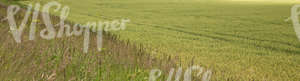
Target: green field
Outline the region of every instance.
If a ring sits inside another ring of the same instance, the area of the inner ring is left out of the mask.
[[[186,67],[192,63],[195,65],[199,65],[212,70],[213,73],[211,81],[223,81],[227,80],[240,81],[252,80],[259,81],[300,81],[300,42],[297,38],[291,22],[284,22],[290,15],[291,7],[298,2],[292,0],[288,1],[280,0],[275,1],[269,0],[260,1],[258,0],[57,0],[61,3],[70,7],[71,9],[69,20],[81,23],[84,23],[89,21],[110,20],[126,18],[131,20],[126,29],[121,31],[116,31],[110,32],[120,36],[120,40],[128,40],[137,45],[141,44],[145,46],[146,52],[157,58],[165,56],[170,56],[177,61],[178,66],[181,65]],[[43,4],[51,0],[42,0]],[[27,1],[22,3],[31,3]],[[58,13],[52,13],[58,15]]]
[[[46,40],[38,36],[33,40],[29,40],[29,28],[25,28],[22,37],[22,43],[16,43],[14,39],[11,34],[11,30],[10,29],[7,21],[0,21],[0,34],[2,35],[0,39],[0,80],[3,81],[118,81],[122,80],[129,81],[140,81],[147,80],[150,72],[148,68],[165,68],[175,66],[175,64],[168,61],[168,64],[160,59],[154,59],[152,58],[142,50],[143,48],[134,45],[125,41],[118,40],[117,36],[107,32],[104,33],[103,42],[103,48],[101,52],[97,51],[97,46],[93,42],[91,43],[89,53],[83,53],[82,48],[84,39],[80,36],[76,36],[60,38],[56,38],[52,40]],[[0,19],[5,18],[7,14],[5,13],[7,9],[3,6],[1,1],[0,6]],[[24,16],[24,12],[20,12],[15,16],[17,23],[20,23]],[[96,34],[92,32],[90,41],[96,41]],[[37,32],[40,32],[42,28],[46,27],[43,25],[37,25]],[[53,20],[50,22],[58,23],[58,17],[52,16]],[[37,22],[37,24],[45,24],[41,22]],[[164,66],[158,66],[163,62]],[[37,21],[42,21],[40,17]],[[33,21],[30,18],[29,21]],[[29,27],[29,24],[25,25]],[[69,24],[71,22],[66,22]]]

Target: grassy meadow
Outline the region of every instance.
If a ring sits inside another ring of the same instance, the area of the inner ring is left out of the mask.
[[[300,81],[300,42],[297,38],[292,25],[291,21],[286,22],[285,20],[290,17],[291,7],[300,2],[293,0],[208,0],[55,0],[71,8],[70,14],[68,20],[80,23],[85,23],[89,21],[107,21],[126,18],[131,20],[126,29],[121,31],[113,31],[108,33],[118,36],[118,41],[129,41],[133,45],[130,47],[136,47],[142,45],[143,54],[148,54],[154,58],[160,59],[164,62],[168,62],[164,57],[169,57],[174,60],[176,65],[186,67],[193,65],[199,65],[207,69],[211,69],[213,73],[211,77],[211,81],[294,81]],[[25,4],[36,2],[46,3],[54,0],[39,0],[37,1],[19,1]],[[143,68],[146,73],[143,77],[147,76],[148,69],[154,69],[146,66]],[[151,67],[164,67],[163,64],[155,64]],[[3,53],[13,53],[11,52],[3,52],[7,49],[1,49]],[[137,48],[132,48],[128,55]],[[59,13],[53,12],[53,15],[59,15]],[[112,51],[119,49],[116,46]],[[121,71],[131,71],[130,69]],[[140,79],[136,81],[142,81]],[[128,58],[123,59],[128,60]]]
[[[84,40],[83,36],[75,36],[60,38],[56,38],[52,40],[47,40],[43,39],[38,35],[35,40],[29,40],[29,28],[25,28],[22,37],[22,43],[16,43],[12,35],[7,21],[1,20],[0,23],[1,30],[0,31],[1,36],[0,41],[0,80],[3,81],[119,81],[123,80],[128,81],[143,81],[148,80],[150,70],[153,68],[166,69],[173,67],[176,67],[174,60],[164,60],[167,58],[161,58],[159,59],[153,58],[143,50],[145,49],[141,46],[137,46],[127,41],[123,41],[119,40],[118,36],[108,32],[104,32],[103,41],[103,47],[101,52],[97,51],[96,40],[96,33],[92,32],[90,35],[91,39],[90,49],[88,53],[83,53],[83,44]],[[5,18],[7,14],[6,12],[7,8],[1,2],[0,7],[0,20]],[[36,21],[37,25],[37,31],[35,32],[40,32],[45,26],[40,16]],[[20,11],[15,17],[17,23],[21,23],[21,21],[24,17],[24,11]],[[57,23],[59,22],[59,17],[51,15],[52,22]],[[75,23],[68,21],[65,23],[70,24]],[[165,79],[165,76],[163,76],[158,79]],[[32,21],[31,17],[28,21]],[[11,3],[16,5],[16,2]],[[26,24],[27,27],[31,24]]]

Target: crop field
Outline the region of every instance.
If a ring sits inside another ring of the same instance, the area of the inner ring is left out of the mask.
[[[123,80],[128,81],[142,81],[148,79],[148,75],[150,71],[146,68],[158,68],[162,69],[166,68],[175,67],[174,61],[170,60],[164,61],[165,58],[157,59],[152,58],[150,55],[144,52],[142,46],[135,46],[131,43],[124,41],[120,41],[117,36],[112,34],[108,32],[104,32],[103,43],[103,49],[101,52],[97,51],[97,47],[95,44],[91,44],[91,48],[88,53],[83,53],[82,49],[84,38],[79,36],[62,38],[56,38],[52,40],[46,40],[41,37],[38,37],[34,40],[27,40],[31,37],[27,35],[22,35],[22,43],[16,43],[15,40],[11,34],[13,30],[10,29],[7,21],[1,20],[0,27],[1,28],[0,32],[2,36],[0,40],[0,80],[3,81],[71,81],[119,81]],[[7,13],[3,13],[7,10],[1,2],[0,7],[0,19],[4,19]],[[26,13],[22,11],[15,16],[17,23],[21,23],[22,18],[24,17],[23,13]],[[43,22],[37,22],[38,25],[37,32],[40,32],[45,27]],[[57,16],[50,16],[53,18],[52,22],[56,23],[60,21]],[[91,41],[96,41],[96,33],[91,33]],[[31,29],[25,28],[23,33],[28,34]],[[42,21],[40,17],[35,21]],[[68,24],[73,23],[71,22],[67,22]],[[32,21],[33,19],[28,20]],[[163,79],[164,77],[160,78]]]
[[[197,65],[212,70],[211,81],[300,81],[300,41],[298,40],[291,20],[286,21],[291,15],[291,7],[300,2],[295,0],[55,0],[62,4],[70,7],[70,12],[68,20],[73,22],[84,23],[94,21],[107,21],[116,20],[124,18],[130,20],[125,30],[119,31],[110,31],[110,33],[117,36],[119,41],[128,41],[133,45],[126,49],[132,49],[127,54],[135,57],[136,49],[143,49],[143,53],[168,64],[168,60],[164,60],[165,57],[175,60],[174,63],[177,66],[188,67],[193,65]],[[155,64],[141,67],[144,73],[140,73],[143,78],[136,81],[146,80],[144,78],[152,67],[169,68],[174,65]],[[54,0],[35,0],[33,1],[18,1],[23,4],[34,3],[38,2],[45,3]],[[113,51],[118,50],[118,47],[105,46]],[[50,12],[54,15],[59,16],[60,12]],[[136,56],[136,58],[143,59],[145,56]],[[150,59],[142,60],[147,64]],[[128,61],[133,58],[122,58]],[[128,80],[128,78],[121,78],[121,80]],[[135,68],[141,63],[136,63]],[[132,74],[129,72],[124,72],[124,76],[127,73]],[[118,54],[123,52],[113,52]],[[115,61],[120,61],[118,57]],[[123,65],[116,64],[118,67]],[[104,79],[108,81],[113,79]],[[174,64],[173,61],[169,63]],[[144,47],[138,47],[142,45]],[[125,49],[121,47],[119,49]],[[111,58],[111,56],[106,57]]]

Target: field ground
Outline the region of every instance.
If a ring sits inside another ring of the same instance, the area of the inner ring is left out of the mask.
[[[175,67],[175,63],[170,63],[171,60],[165,61],[161,59],[154,59],[148,54],[144,52],[142,47],[134,46],[134,44],[123,41],[118,40],[117,36],[107,32],[104,33],[103,41],[103,45],[104,49],[103,48],[101,52],[97,51],[96,40],[96,33],[90,33],[91,38],[90,41],[91,41],[89,53],[83,53],[83,40],[84,40],[82,36],[74,36],[70,37],[56,38],[52,40],[46,40],[37,35],[36,36],[35,40],[29,40],[29,28],[25,28],[22,37],[22,43],[16,43],[9,29],[8,21],[0,21],[0,34],[2,35],[0,39],[0,80],[5,81],[73,81],[118,81],[122,80],[129,81],[139,81],[148,80],[149,73],[151,68],[168,69],[166,68]],[[6,17],[6,9],[3,5],[2,1],[0,4],[0,20]],[[41,21],[40,17],[37,21],[37,32],[41,32],[41,29],[46,28]],[[17,23],[20,23],[23,17],[24,12],[20,12],[15,16]],[[50,18],[55,18],[51,21],[58,24],[58,17],[53,16]],[[68,21],[65,23],[70,24],[70,22]],[[29,27],[29,23],[25,26]],[[159,79],[163,79],[166,77],[162,77]],[[29,21],[33,21],[30,18]],[[164,66],[157,66],[162,65]]]
[[[297,39],[291,23],[283,21],[290,16],[290,9],[294,3],[293,1],[284,2],[282,1],[277,2],[275,1],[236,1],[214,0],[210,1],[190,0],[83,0],[58,0],[65,5],[70,6],[71,10],[69,20],[82,23],[89,21],[109,20],[125,18],[131,19],[131,23],[128,25],[126,30],[111,32],[120,36],[122,40],[129,40],[137,44],[141,44],[148,48],[147,52],[159,58],[166,55],[171,55],[174,59],[178,59],[178,64],[186,66],[193,61],[194,63],[213,70],[212,80],[221,80],[221,81],[230,79],[243,81],[248,80],[268,81],[272,80],[279,81],[295,81],[300,80],[300,55],[300,43]],[[44,3],[48,1],[43,0]]]

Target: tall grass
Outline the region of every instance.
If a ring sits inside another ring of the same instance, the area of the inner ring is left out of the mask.
[[[273,1],[251,1],[245,2],[241,1],[219,0],[84,0],[62,0],[61,3],[69,6],[72,10],[69,19],[79,22],[85,22],[91,20],[97,20],[105,18],[117,19],[122,18],[129,18],[132,22],[129,24],[127,29],[123,31],[111,32],[120,35],[121,40],[131,39],[129,40],[137,44],[141,44],[150,49],[146,51],[152,54],[158,58],[169,55],[177,59],[176,64],[187,66],[193,62],[200,65],[213,70],[212,80],[223,80],[245,81],[245,80],[272,81],[299,80],[299,71],[298,67],[300,62],[299,57],[299,41],[290,22],[284,22],[284,20],[290,16],[290,9],[293,3],[284,3]]]
[[[39,37],[32,41],[28,40],[29,24],[27,24],[27,28],[24,30],[22,38],[22,43],[16,43],[13,38],[9,31],[8,21],[1,21],[0,26],[0,32],[2,37],[0,39],[0,80],[4,81],[11,80],[19,81],[22,80],[36,80],[40,81],[43,80],[78,81],[76,80],[93,81],[91,80],[100,81],[142,81],[148,80],[149,73],[152,68],[169,69],[167,68],[175,67],[174,61],[170,59],[168,61],[164,58],[159,59],[155,59],[144,51],[143,45],[136,45],[127,41],[120,41],[119,36],[112,34],[108,32],[104,32],[103,44],[103,51],[99,52],[97,51],[97,47],[95,44],[96,38],[96,33],[91,33],[90,48],[91,48],[88,53],[84,54],[82,50],[83,37],[78,37],[74,36],[70,37],[57,38],[52,40],[45,40]],[[0,3],[0,19],[5,18],[6,14],[6,6]],[[16,19],[19,24],[24,16],[24,10],[16,15]],[[37,33],[38,32],[45,27],[40,17],[37,28]],[[52,16],[52,22],[56,23],[59,22],[59,17],[55,16]],[[67,23],[71,24],[74,22],[67,21]]]

